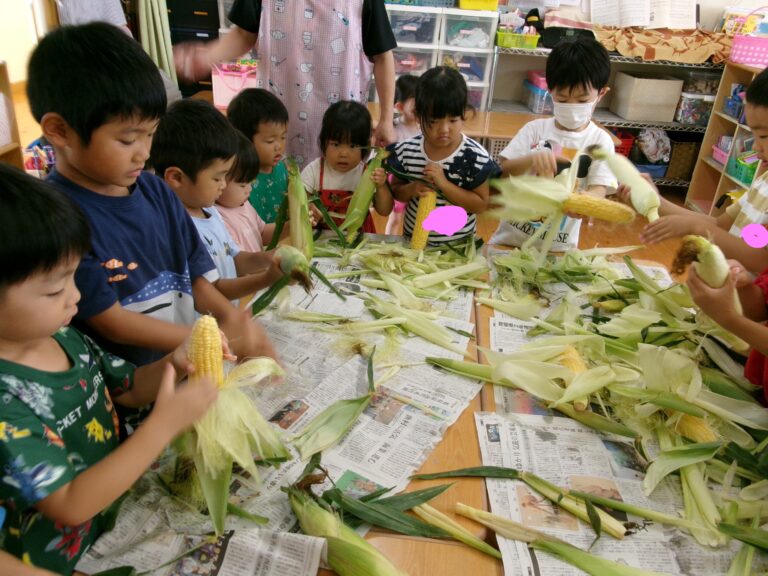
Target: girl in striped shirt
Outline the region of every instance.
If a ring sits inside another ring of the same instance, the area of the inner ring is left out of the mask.
[[[437,207],[455,205],[465,209],[468,214],[467,223],[452,235],[444,235],[430,231],[428,243],[434,246],[473,236],[476,229],[476,215],[487,208],[489,196],[488,179],[498,173],[499,168],[480,144],[462,133],[465,113],[468,107],[466,82],[460,73],[453,68],[438,66],[427,71],[420,77],[416,88],[415,109],[423,133],[388,147],[391,153],[387,162],[398,171],[430,180],[438,189]],[[404,234],[411,237],[416,217],[419,198],[431,189],[423,183],[392,178],[392,190],[396,199],[407,204],[404,221]]]

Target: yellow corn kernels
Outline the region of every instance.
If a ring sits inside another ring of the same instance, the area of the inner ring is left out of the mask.
[[[596,197],[585,194],[571,194],[563,204],[563,210],[570,213],[592,217],[609,222],[622,223],[627,223],[633,220],[635,213],[629,206],[603,198]]]
[[[437,194],[433,191],[431,191],[420,198],[416,218],[412,232],[411,243],[410,247],[415,250],[422,250],[426,247],[429,233],[423,226],[424,221],[432,210],[436,207]]]
[[[188,353],[189,358],[196,370],[190,375],[190,381],[193,382],[203,377],[211,377],[220,389],[224,384],[222,340],[216,319],[210,315],[204,315],[199,318],[193,326]]]

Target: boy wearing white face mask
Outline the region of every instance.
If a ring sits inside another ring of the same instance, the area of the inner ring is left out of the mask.
[[[504,175],[532,174],[552,178],[556,174],[558,161],[570,161],[578,151],[594,144],[611,151],[615,148],[611,136],[590,120],[597,102],[608,92],[607,85],[610,73],[610,61],[606,49],[593,38],[579,37],[559,43],[552,51],[546,63],[546,79],[555,104],[553,117],[533,120],[524,126],[500,154],[501,167]],[[489,243],[519,246],[539,231],[540,222],[515,223],[501,222]],[[615,179],[604,161],[593,161],[583,182],[582,193],[603,197],[609,188],[616,186]],[[564,251],[578,246],[581,219],[564,217],[560,226],[560,233],[553,244],[552,251]]]

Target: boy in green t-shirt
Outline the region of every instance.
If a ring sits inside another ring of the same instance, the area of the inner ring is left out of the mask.
[[[257,179],[253,182],[249,201],[266,224],[275,222],[277,213],[287,191],[287,169],[283,161],[288,128],[288,111],[279,98],[266,90],[251,88],[241,92],[233,99],[228,108],[227,115],[232,125],[246,136],[253,144],[259,157],[260,169]],[[302,164],[301,158],[296,161]]]
[[[80,557],[103,530],[100,513],[132,486],[173,438],[199,419],[216,398],[216,386],[209,380],[201,386],[175,386],[176,374],[183,375],[192,370],[183,345],[160,361],[139,368],[100,349],[93,341],[67,325],[75,314],[80,296],[73,279],[82,254],[90,249],[90,233],[86,217],[68,198],[45,183],[0,163],[0,315],[0,397],[4,398],[0,422],[0,500],[8,515],[2,529],[3,549],[25,562],[61,574],[71,574]],[[112,401],[133,408],[156,402],[150,415],[132,436],[119,445],[117,419]]]

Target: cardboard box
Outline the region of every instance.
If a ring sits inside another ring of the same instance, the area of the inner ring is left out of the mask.
[[[683,80],[669,76],[654,76],[616,72],[609,109],[626,120],[641,121],[672,122],[682,90]]]

